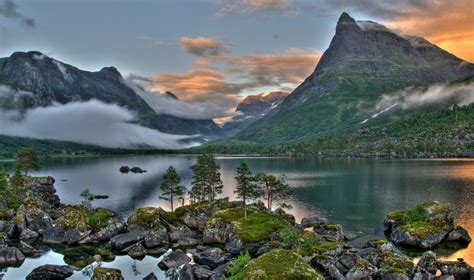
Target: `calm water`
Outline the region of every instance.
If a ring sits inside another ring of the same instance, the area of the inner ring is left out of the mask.
[[[383,219],[388,211],[407,208],[429,199],[427,189],[432,186],[433,192],[432,199],[453,203],[456,207],[458,223],[464,226],[474,237],[474,160],[334,160],[279,158],[258,158],[218,157],[225,188],[222,196],[234,197],[233,193],[235,169],[244,160],[254,172],[261,171],[277,175],[285,174],[288,182],[296,191],[291,203],[294,207],[291,211],[298,220],[313,213],[323,212],[332,223],[340,223],[346,231],[363,233],[364,237],[354,243],[363,243],[366,238],[376,236],[383,237]],[[182,183],[189,186],[192,174],[189,168],[196,161],[194,156],[157,156],[55,159],[46,162],[41,172],[34,175],[50,175],[56,178],[55,185],[62,202],[69,204],[81,203],[79,194],[88,187],[94,194],[110,194],[110,199],[94,201],[94,206],[105,207],[114,210],[125,217],[131,212],[133,195],[137,197],[137,205],[142,206],[160,206],[166,209],[169,205],[159,199],[159,183],[165,169],[170,165],[175,166],[182,177]],[[136,273],[133,267],[137,268],[140,273],[136,278],[141,279],[151,271],[158,271],[156,258],[147,257],[142,261],[135,261],[126,256],[117,258],[111,263],[104,263],[104,266],[121,268],[128,277],[125,279],[133,278]],[[27,260],[20,268],[7,270],[4,279],[21,279],[39,264],[52,263],[63,264],[62,256],[52,251],[39,258]],[[474,241],[470,246],[445,257],[451,259],[462,257],[470,264],[474,265]],[[117,170],[124,164],[131,166],[139,166],[149,172],[141,174],[122,174]],[[77,273],[74,278],[81,279],[83,274]]]

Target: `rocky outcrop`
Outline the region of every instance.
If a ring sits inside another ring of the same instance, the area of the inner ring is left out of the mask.
[[[182,251],[178,249],[178,250],[172,252],[165,256],[162,261],[161,260],[158,265],[162,270],[174,269],[191,261],[191,259]]]
[[[385,232],[394,243],[402,245],[417,247],[424,249],[430,249],[447,239],[453,242],[469,243],[470,238],[466,230],[460,227],[455,227],[454,221],[453,208],[451,205],[438,202],[421,203],[414,208],[404,211],[398,211],[390,212],[384,222]]]
[[[16,266],[20,265],[24,262],[25,258],[24,254],[18,249],[14,247],[10,247],[2,245],[1,247],[0,245],[0,266]]]

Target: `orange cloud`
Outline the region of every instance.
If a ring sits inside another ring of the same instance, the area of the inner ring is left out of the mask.
[[[218,39],[205,37],[198,37],[192,38],[186,37],[182,37],[179,41],[183,48],[188,52],[195,55],[203,57],[216,56],[220,55],[228,51],[227,47],[220,41]]]

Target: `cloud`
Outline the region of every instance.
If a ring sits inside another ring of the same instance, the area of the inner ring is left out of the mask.
[[[473,24],[474,12],[472,0],[460,0],[456,1],[442,0],[437,1],[423,0],[404,0],[400,1],[380,0],[361,0],[357,1],[341,0],[326,0],[324,6],[330,9],[344,10],[351,12],[364,14],[372,18],[383,20],[388,27],[407,34],[422,36],[441,47],[469,61],[474,61],[474,33]]]
[[[196,119],[207,120],[217,118],[231,117],[235,114],[228,111],[228,108],[211,102],[198,102],[194,103],[184,102],[180,100],[166,96],[165,94],[155,93],[148,89],[152,87],[151,82],[145,78],[136,78],[136,76],[130,76],[125,81],[129,87],[130,87],[141,97],[146,101],[148,105],[154,109],[156,113],[161,114],[173,115],[174,116],[186,119]]]
[[[150,43],[155,46],[159,46],[164,44],[164,41],[163,41],[159,39],[144,33],[140,33],[137,37],[137,39],[145,41]]]
[[[182,47],[189,53],[199,56],[203,57],[216,56],[220,55],[229,51],[222,41],[217,40],[219,39],[204,37],[197,37],[193,38],[187,37],[181,37],[179,41]]]
[[[375,109],[379,110],[387,108],[395,104],[402,109],[409,109],[427,105],[440,103],[450,101],[458,105],[462,106],[470,104],[474,102],[474,83],[468,83],[470,84],[455,85],[437,84],[423,90],[419,89],[409,88],[391,95],[383,95],[377,104]]]
[[[32,18],[28,17],[23,14],[18,10],[18,6],[15,4],[13,0],[3,0],[0,4],[0,15],[6,18],[11,19],[18,20],[28,27],[35,27],[35,20]]]
[[[293,0],[219,0],[219,4],[223,5],[224,7],[218,11],[216,15],[220,17],[226,16],[231,14],[235,14],[246,15],[256,12],[272,11],[285,9],[292,6]],[[289,13],[288,16],[295,16],[296,11],[290,11],[293,13]]]
[[[39,107],[28,110],[22,114],[17,111],[0,111],[0,134],[41,139],[51,139],[69,141],[115,148],[134,148],[146,146],[165,149],[175,149],[187,147],[182,141],[188,140],[194,136],[170,135],[132,123],[135,119],[134,113],[117,105],[108,104],[95,100],[84,102],[74,102],[63,105],[55,105],[47,107]]]

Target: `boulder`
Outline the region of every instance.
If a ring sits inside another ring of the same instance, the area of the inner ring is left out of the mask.
[[[145,248],[139,243],[137,243],[130,248],[127,253],[129,256],[135,259],[140,259],[146,256],[147,252]]]
[[[143,280],[158,280],[158,278],[152,271],[151,273],[144,277]]]
[[[165,270],[172,269],[176,268],[191,261],[191,259],[184,252],[180,250],[176,250],[166,255],[158,265],[161,269]]]
[[[157,229],[149,232],[148,236],[144,239],[144,245],[147,249],[165,245],[169,243],[169,238],[168,234],[164,228],[160,228],[162,229]]]
[[[22,240],[30,240],[38,238],[39,234],[37,232],[27,228],[28,229],[23,230],[20,235],[19,239]]]
[[[78,243],[89,235],[91,231],[90,230],[86,231],[82,231],[75,229],[71,229],[64,232],[64,242],[68,244],[69,245],[73,245]]]
[[[124,279],[119,269],[96,267],[93,272],[92,280],[122,280]]]
[[[194,232],[186,226],[181,226],[172,228],[170,233],[169,234],[169,238],[171,242],[177,242],[182,239],[187,238],[194,238],[196,235],[196,233]]]
[[[4,245],[0,246],[0,267],[9,266],[16,266],[20,265],[24,262],[25,258],[24,254],[18,249],[14,247],[8,247]]]
[[[54,265],[46,264],[48,265],[43,265],[36,268],[29,274],[27,275],[26,279],[29,280],[40,280],[53,279],[57,280],[61,279],[65,279],[71,276],[74,272],[74,271],[73,267],[65,265]]]
[[[63,230],[58,226],[52,226],[47,229],[42,233],[43,237],[43,243],[51,245],[61,244],[65,242],[65,231]]]
[[[130,167],[126,165],[122,166],[119,168],[119,170],[121,173],[126,173],[130,172]]]
[[[461,280],[467,279],[466,280],[470,279],[473,268],[463,261],[439,261],[438,264],[441,271],[443,275],[452,275],[456,280],[460,279]]]
[[[182,218],[183,223],[190,228],[195,229],[199,229],[197,230],[203,231],[211,215],[211,209],[207,208],[201,208],[203,207],[193,210],[195,211],[190,211],[184,214]]]
[[[468,232],[463,227],[459,226],[457,226],[449,233],[447,237],[447,241],[450,241],[464,243],[470,243],[471,241],[471,237],[470,237]]]
[[[179,279],[182,280],[195,280],[196,278],[194,274],[193,267],[194,266],[188,263],[182,267],[182,268],[179,273]]]
[[[20,248],[19,248],[25,256],[33,256],[37,254],[41,253],[41,251],[36,249],[27,243],[23,241],[20,241]]]
[[[315,232],[326,239],[332,241],[343,241],[344,239],[344,234],[340,225],[320,224],[313,226],[313,231]]]
[[[186,238],[179,239],[174,245],[174,247],[193,247],[199,244],[200,244],[201,241],[197,239],[193,238],[185,237]]]
[[[193,255],[194,259],[195,262],[201,265],[206,265],[213,269],[227,262],[228,258],[224,255],[224,251],[222,249],[218,248],[211,248]]]
[[[146,170],[142,169],[139,167],[135,167],[137,166],[130,168],[130,172],[135,173],[143,173],[147,172]]]
[[[303,218],[300,224],[301,227],[304,228],[308,228],[316,226],[316,225],[325,224],[327,223],[327,219],[321,216],[310,216],[312,217],[307,217]]]
[[[201,280],[208,280],[215,275],[215,272],[214,272],[207,267],[198,265],[194,265],[193,267],[193,271],[196,278],[196,279]]]
[[[338,280],[344,280],[345,278],[338,269],[335,265],[331,265],[328,267],[328,271],[327,273],[330,277],[331,279]]]
[[[438,269],[438,265],[435,253],[431,252],[432,251],[428,251],[424,253],[420,259],[417,264],[417,266],[421,268],[425,271],[433,275],[435,275]]]
[[[345,276],[346,278],[351,279],[366,279],[373,276],[377,271],[377,267],[373,265],[369,262],[366,260],[362,259],[358,259],[354,267],[347,272]]]
[[[280,216],[284,218],[286,220],[292,225],[294,225],[296,220],[294,216],[285,212],[282,208],[279,207],[273,212]]]
[[[210,226],[203,231],[203,244],[224,244],[228,241],[237,236],[236,230],[234,225],[226,223],[221,219],[216,219]]]
[[[111,242],[113,247],[119,250],[122,250],[146,238],[147,234],[148,233],[144,230],[140,228],[135,228],[130,231],[122,234],[117,235],[111,238]]]
[[[113,218],[114,219],[109,219],[108,224],[107,226],[95,233],[91,234],[79,242],[81,244],[93,243],[97,243],[107,241],[113,237],[122,233],[126,232],[126,226],[124,223],[120,222]]]

